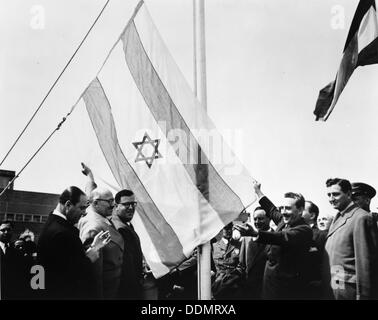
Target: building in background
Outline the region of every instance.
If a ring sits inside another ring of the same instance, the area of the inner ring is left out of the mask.
[[[13,183],[10,187],[0,198],[0,219],[4,221],[4,219],[13,221],[14,225],[14,240],[26,229],[28,229],[34,233],[37,241],[44,223],[47,219],[49,213],[53,211],[58,201],[59,195],[55,194],[14,190]],[[0,170],[0,193],[15,176],[15,171]]]

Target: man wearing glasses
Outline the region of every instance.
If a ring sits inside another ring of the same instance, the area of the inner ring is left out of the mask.
[[[119,290],[122,268],[124,246],[124,242],[122,237],[109,219],[112,214],[114,206],[114,199],[110,190],[103,188],[96,188],[90,192],[89,200],[90,204],[87,210],[87,214],[81,218],[78,224],[81,240],[85,246],[90,244],[95,235],[101,231],[109,232],[111,240],[108,245],[101,250],[99,259],[93,264],[95,277],[96,295],[99,299],[115,299]]]
[[[122,272],[120,287],[118,298],[123,299],[139,300],[143,298],[143,291],[142,287],[143,279],[143,256],[139,237],[132,226],[131,221],[133,218],[137,204],[134,193],[130,190],[125,189],[118,192],[115,197],[115,208],[111,219],[119,233],[121,234],[124,240],[124,248]]]
[[[267,217],[272,219],[278,228],[273,232],[253,229],[249,224],[234,226],[240,231],[242,236],[248,236],[255,237],[255,241],[266,244],[268,248],[267,259],[264,272],[263,289],[262,298],[267,300],[288,299],[302,299],[306,298],[304,276],[306,273],[306,260],[312,239],[312,230],[305,222],[302,217],[302,213],[305,205],[305,200],[301,194],[289,192],[285,194],[282,202],[282,206],[278,209],[261,191],[261,184],[254,180],[253,186],[259,200],[260,205],[266,213]]]

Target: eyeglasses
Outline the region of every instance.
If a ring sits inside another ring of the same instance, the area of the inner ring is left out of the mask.
[[[94,199],[100,201],[104,201],[108,203],[110,205],[108,206],[113,206],[114,202],[114,199],[102,199],[98,198],[100,199]]]
[[[126,207],[130,207],[135,208],[137,206],[137,202],[133,201],[135,202],[132,202],[120,203]]]

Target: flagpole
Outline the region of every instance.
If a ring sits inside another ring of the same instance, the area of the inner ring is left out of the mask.
[[[207,111],[207,98],[206,75],[206,61],[205,38],[205,17],[204,0],[193,0],[193,19],[194,57],[194,90],[197,97],[206,111]],[[211,300],[211,278],[210,274],[211,270],[211,246],[210,242],[208,242],[198,247],[197,254],[198,293],[198,300]],[[202,171],[205,175],[203,183],[207,190],[202,190],[205,195],[208,195],[208,186],[207,168],[200,161],[199,164]],[[199,160],[200,158],[201,151],[199,149]]]

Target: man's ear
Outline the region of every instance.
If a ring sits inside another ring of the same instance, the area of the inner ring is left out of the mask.
[[[73,206],[72,202],[69,200],[68,199],[65,203],[65,206],[69,208],[69,207]]]

